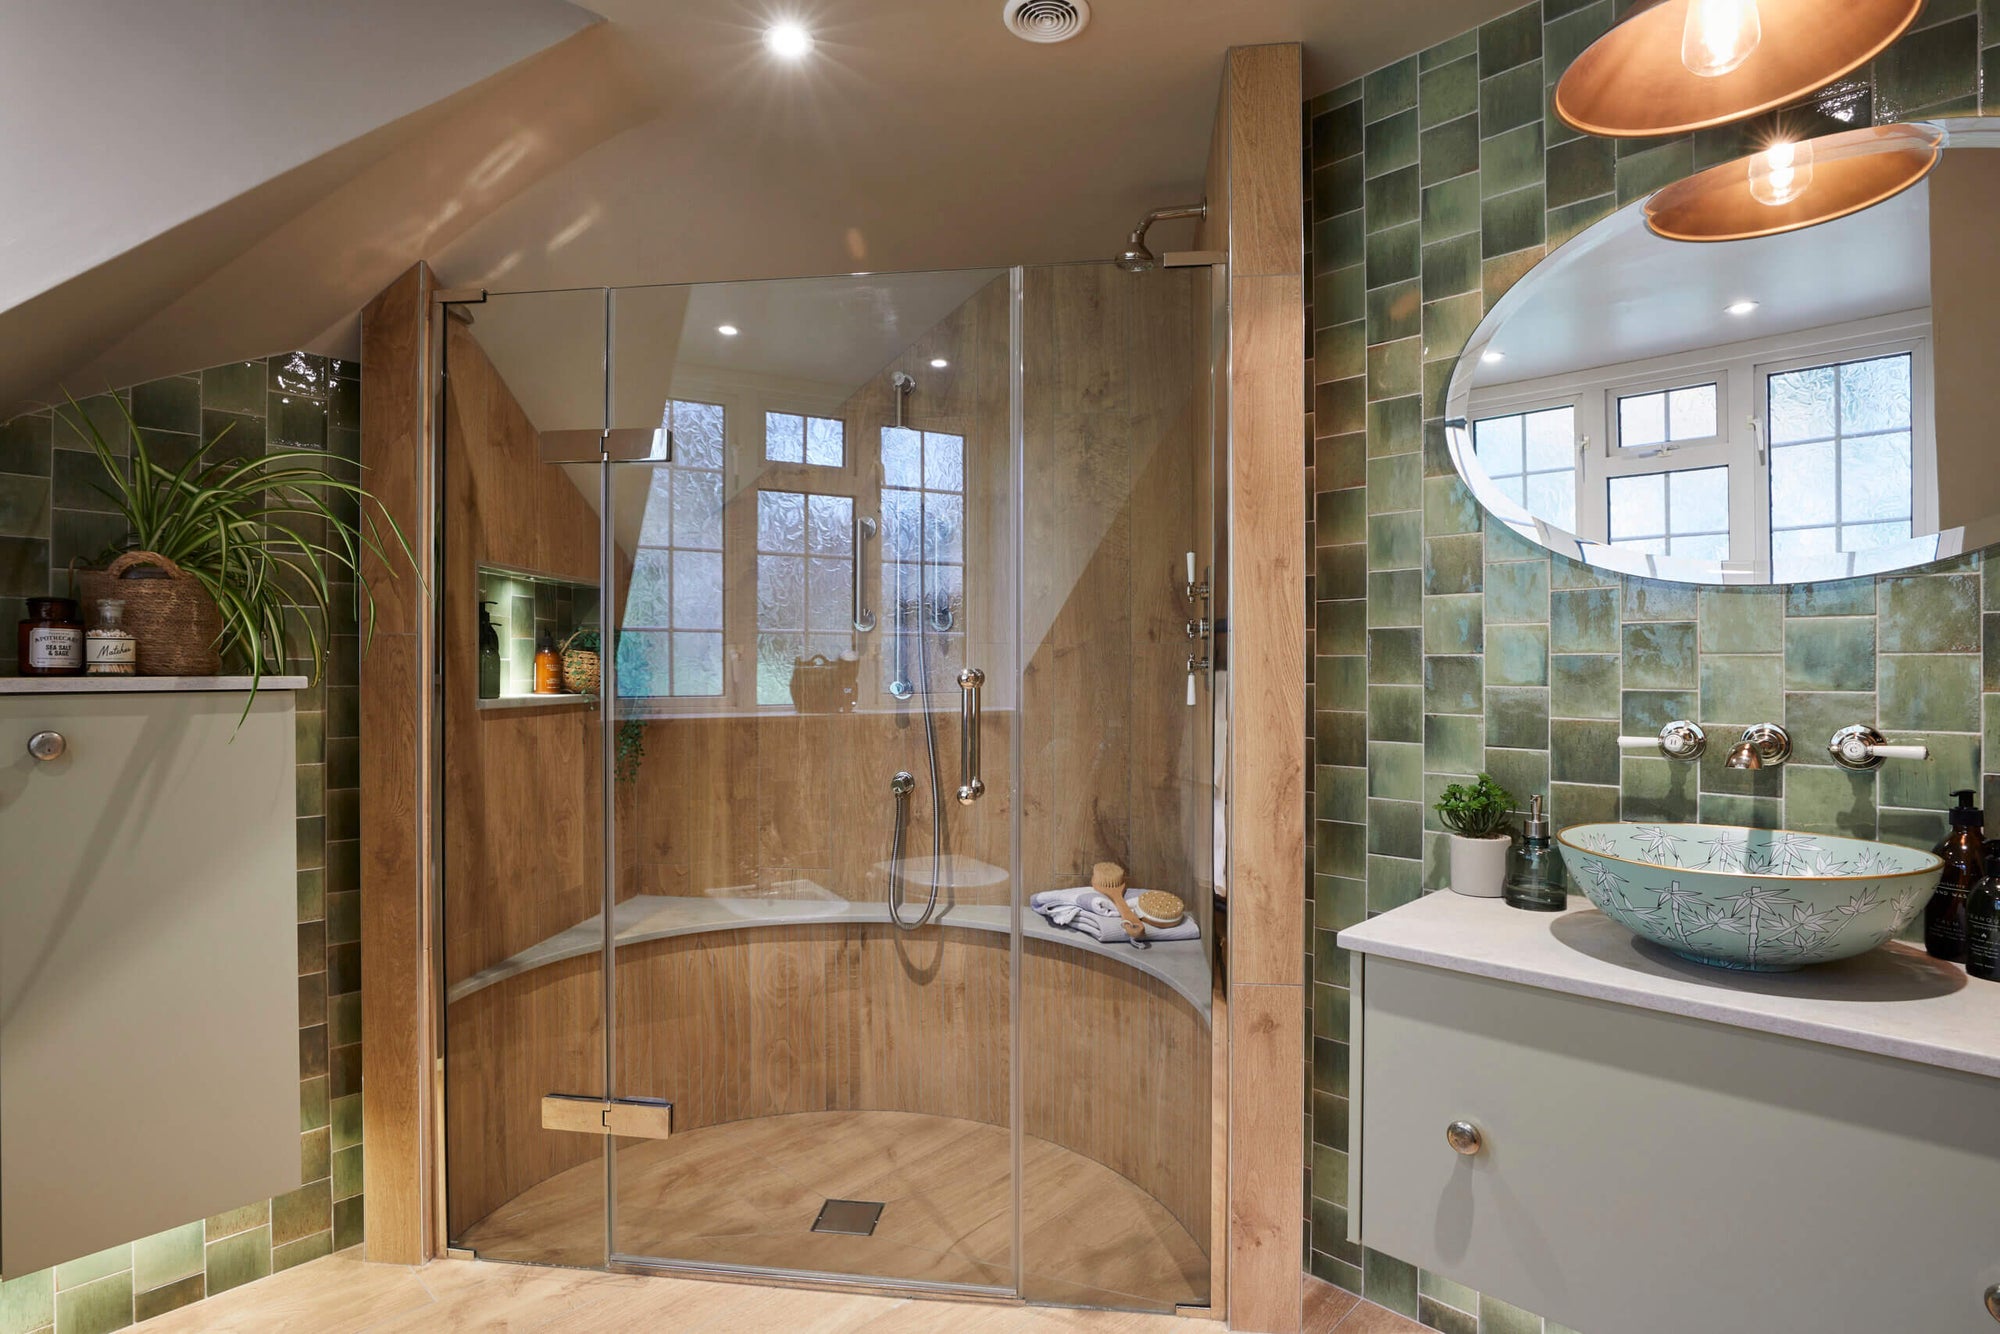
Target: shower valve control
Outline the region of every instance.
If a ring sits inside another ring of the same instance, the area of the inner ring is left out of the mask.
[[[1211,624],[1207,618],[1203,617],[1186,622],[1185,629],[1186,638],[1192,641],[1199,641],[1207,639],[1211,633]]]

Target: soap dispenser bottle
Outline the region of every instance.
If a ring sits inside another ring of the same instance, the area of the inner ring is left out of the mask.
[[[1977,794],[1970,790],[1954,792],[1959,804],[1949,812],[1950,830],[1939,854],[1945,862],[1937,888],[1925,909],[1925,947],[1932,956],[1951,962],[1966,963],[1968,899],[1971,891],[1985,876],[1983,812],[1973,804]]]
[[[502,675],[502,662],[499,637],[488,610],[495,603],[487,601],[480,604],[478,699],[498,699],[501,693]]]
[[[1550,825],[1543,811],[1543,798],[1538,795],[1532,798],[1529,816],[1524,826],[1524,837],[1504,886],[1504,900],[1510,907],[1536,912],[1561,912],[1567,908],[1567,894],[1560,881],[1559,862],[1551,848]]]
[[[555,648],[552,632],[545,630],[540,635],[538,649],[533,662],[533,694],[555,694],[562,693],[561,659]]]

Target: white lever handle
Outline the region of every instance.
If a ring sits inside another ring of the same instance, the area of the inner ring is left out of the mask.
[[[1830,755],[1841,766],[1857,771],[1877,768],[1885,760],[1929,761],[1931,757],[1928,747],[1920,744],[1905,745],[1887,744],[1880,733],[1868,725],[1857,724],[1842,729],[1835,734],[1828,747]]]
[[[1632,752],[1642,752],[1657,751],[1660,747],[1660,739],[1656,736],[1620,736],[1617,740],[1618,747],[1621,751]]]
[[[1899,760],[1928,761],[1931,757],[1928,747],[1921,745],[1872,745],[1867,748],[1869,756],[1877,759],[1888,760],[1892,759]]]

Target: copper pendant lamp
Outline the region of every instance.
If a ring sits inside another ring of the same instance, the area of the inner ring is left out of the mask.
[[[1665,239],[1695,242],[1744,240],[1794,231],[1845,217],[1885,201],[1923,181],[1940,159],[1944,134],[1928,124],[1899,124],[1865,128],[1798,142],[1781,141],[1754,155],[1701,172],[1660,190],[1644,207],[1649,229]]]
[[[1869,62],[1907,30],[1923,8],[1924,0],[1663,0],[1617,25],[1588,48],[1564,73],[1556,89],[1555,110],[1566,123],[1586,133],[1620,138],[1674,135],[1723,125],[1790,104]]]

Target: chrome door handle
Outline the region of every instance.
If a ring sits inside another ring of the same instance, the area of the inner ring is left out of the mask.
[[[985,675],[980,669],[968,667],[960,671],[957,678],[962,693],[961,706],[962,782],[957,791],[957,800],[962,805],[971,805],[983,795],[985,788],[980,772],[981,690]]]
[[[857,632],[866,633],[876,628],[877,620],[875,612],[864,605],[864,568],[862,545],[864,540],[875,536],[878,530],[876,520],[868,517],[859,517],[856,522],[852,553],[852,625]]]
[[[60,732],[45,730],[32,735],[27,744],[27,750],[31,757],[39,761],[52,761],[65,755],[67,746],[66,739]]]
[[[1445,1137],[1448,1144],[1459,1155],[1469,1157],[1478,1154],[1483,1149],[1483,1137],[1478,1127],[1469,1121],[1459,1120],[1448,1124]]]

